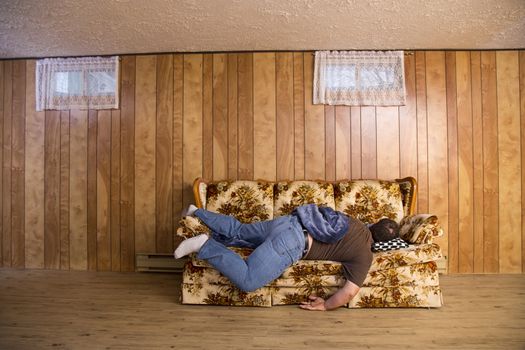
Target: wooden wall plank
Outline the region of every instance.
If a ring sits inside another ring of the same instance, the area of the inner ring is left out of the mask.
[[[156,56],[150,55],[146,56],[137,56],[136,63],[135,128],[135,246],[136,252],[155,252],[156,245],[155,208],[155,162],[156,146],[155,142],[156,136]]]
[[[184,80],[183,75],[184,67],[182,54],[174,55],[173,69],[174,89],[173,102],[174,100],[173,121],[173,214],[174,220],[173,225],[178,225],[178,221],[177,218],[180,217],[183,207],[183,130],[183,82]]]
[[[483,134],[481,88],[481,54],[478,50],[471,52],[471,77],[472,99],[472,116],[473,150],[473,231],[474,235],[473,240],[474,248],[473,246],[474,273],[480,273],[484,272],[484,243],[483,192]]]
[[[519,51],[520,93],[521,128],[521,157],[522,177],[521,181],[522,185],[522,193],[521,210],[522,214],[521,218],[522,222],[522,252],[521,256],[522,260],[522,273],[525,272],[525,209],[524,205],[525,201],[525,189],[523,184],[525,184],[525,172],[523,168],[525,164],[525,50]]]
[[[44,147],[45,157],[45,216],[45,235],[44,240],[45,268],[50,269],[60,269],[60,200],[59,196],[60,192],[60,112],[54,111],[45,111],[45,143]],[[4,219],[4,226],[6,222]]]
[[[4,90],[5,80],[4,67],[7,61],[0,61],[0,165],[1,163],[0,172],[0,198],[2,198],[0,201],[0,267],[4,266],[4,258],[3,260],[4,251],[3,244],[4,246],[3,230],[3,166],[3,144],[4,114],[4,101],[5,97],[4,94],[5,88]]]
[[[427,100],[427,109],[428,115],[427,124],[429,132],[428,135],[428,177],[429,199],[429,212],[437,215],[444,230],[448,232],[448,169],[442,165],[448,163],[447,151],[448,149],[447,138],[448,134],[447,127],[447,110],[446,105],[447,101],[446,86],[446,64],[445,53],[441,51],[426,52]],[[441,246],[444,255],[448,255],[448,236],[445,235],[435,240]]]
[[[134,190],[135,186],[134,158],[135,148],[135,84],[136,60],[135,56],[126,56],[122,58],[121,93],[121,161],[121,173],[120,186],[121,204],[120,211],[121,228],[120,232],[121,238],[121,271],[133,271],[135,262],[135,222],[134,218],[135,206]]]
[[[351,126],[350,142],[351,146],[351,179],[359,179],[363,178],[362,171],[362,144],[361,115],[361,107],[350,107],[351,114],[350,118]]]
[[[521,199],[522,184],[521,179],[521,158],[519,150],[520,140],[520,107],[519,84],[519,64],[518,51],[497,51],[496,56],[497,78],[498,114],[498,140],[499,162],[499,213],[500,217],[499,224],[499,270],[503,273],[521,273],[522,265],[521,248],[522,244]]]
[[[428,140],[427,117],[427,110],[426,97],[427,93],[426,80],[426,60],[424,51],[417,51],[415,55],[416,92],[417,122],[417,155],[418,159],[417,176],[418,185],[417,204],[417,213],[428,213],[428,207]]]
[[[459,230],[460,234],[459,239],[459,272],[466,273],[473,272],[473,173],[472,109],[471,88],[470,52],[463,51],[456,54],[457,99],[458,137],[461,141],[458,148],[458,161],[459,166],[458,170],[459,188]]]
[[[482,150],[483,156],[483,211],[484,219],[483,224],[484,252],[483,256],[484,264],[483,272],[496,273],[499,271],[499,201],[498,197],[499,189],[498,128],[498,118],[496,80],[496,56],[495,52],[481,52],[481,74],[482,112],[483,146]]]
[[[367,179],[377,179],[377,134],[376,111],[376,107],[361,107],[361,166],[362,178]]]
[[[313,105],[313,85],[314,59],[312,54],[305,54],[304,59],[304,77],[305,119],[305,179],[325,179],[326,175],[325,168],[325,130],[324,105]]]
[[[96,186],[97,194],[96,199],[97,209],[97,213],[96,217],[97,221],[97,271],[111,271],[111,228],[110,219],[111,215],[110,211],[111,205],[111,114],[110,110],[99,110],[97,117],[97,152],[96,167],[97,181]]]
[[[228,85],[228,179],[238,179],[238,113],[237,107],[238,99],[238,78],[237,80],[238,63],[237,54],[228,54],[228,79],[227,77]]]
[[[88,115],[87,111],[73,110],[70,114],[70,218],[70,260],[69,265],[72,270],[87,270],[87,200],[88,196],[87,191],[88,141]]]
[[[66,270],[70,270],[70,184],[70,111],[61,111],[60,116],[60,200],[60,219],[60,269]]]
[[[24,182],[25,176],[25,106],[26,84],[26,62],[22,60],[18,60],[13,62],[12,116],[12,163],[11,167],[12,175],[11,200],[12,212],[12,266],[16,268],[23,268],[25,265],[25,230],[24,225],[25,221],[24,217],[25,203],[25,186]]]
[[[377,178],[382,179],[395,179],[400,177],[400,152],[399,147],[400,143],[399,134],[399,109],[396,107],[377,107],[376,112],[377,132],[376,130],[377,140],[376,144],[377,146]]]
[[[305,117],[305,101],[304,78],[304,54],[299,52],[293,52],[293,80],[294,88],[293,86],[294,110],[294,179],[305,179],[305,139],[304,135]]]
[[[35,100],[35,68],[36,64],[35,60],[28,60],[26,63],[26,86],[25,109],[26,113],[25,130],[25,205],[25,268],[44,268],[44,146],[45,124],[45,112],[37,112]],[[3,86],[2,81],[0,72],[0,85]],[[0,63],[0,71],[3,72],[3,67]],[[0,86],[0,97],[2,95],[1,90]]]
[[[255,53],[253,61],[253,72],[254,80],[253,84],[254,96],[253,104],[254,108],[254,157],[257,161],[254,164],[254,177],[258,179],[272,180],[276,180],[276,84],[275,73],[276,69],[275,60],[275,53]]]
[[[337,180],[350,179],[352,174],[351,153],[351,123],[350,114],[351,108],[346,106],[336,106],[335,111],[335,143],[336,147],[335,174],[335,179]]]
[[[88,119],[87,150],[88,148],[87,157],[87,209],[87,262],[88,270],[97,270],[97,135],[98,129],[97,120],[98,112],[95,110],[89,110],[87,115]]]
[[[184,73],[183,128],[183,182],[184,186],[183,201],[183,208],[194,202],[193,198],[192,185],[195,178],[202,176],[203,136],[203,102],[202,98],[203,84],[203,56],[200,54],[189,54],[184,56]]]
[[[213,54],[213,142],[213,180],[227,179],[228,175],[228,89],[227,54]]]
[[[203,54],[202,81],[202,133],[203,137],[202,146],[202,174],[203,178],[213,180],[213,98],[213,54]]]
[[[173,238],[173,184],[173,118],[173,99],[174,95],[173,84],[173,55],[159,55],[157,61],[157,88],[156,109],[157,113],[156,130],[156,159],[155,163],[156,169],[155,177],[156,189],[156,209],[155,213],[156,219],[156,252],[167,253],[172,252]]]
[[[253,97],[253,53],[244,53],[239,55],[238,60],[238,85],[239,83],[238,94],[239,129],[238,138],[239,147],[238,174],[240,179],[253,179],[254,175],[254,134],[253,106],[254,102]]]
[[[282,53],[276,53],[276,143],[276,162],[277,180],[289,180],[294,178],[294,147],[295,143],[294,136],[294,99],[293,72],[294,66],[293,57],[293,53],[284,52]]]
[[[12,209],[11,202],[12,198],[11,187],[12,181],[11,167],[12,145],[12,102],[13,80],[12,74],[13,70],[13,61],[4,61],[4,87],[3,91],[4,109],[3,117],[2,170],[2,244],[3,251],[2,254],[3,262],[3,266],[8,267],[12,267],[12,249],[11,245],[12,239]]]
[[[336,149],[335,120],[335,106],[325,106],[325,147],[325,179],[328,181],[335,181],[336,175]]]
[[[399,134],[400,144],[399,148],[400,156],[400,177],[417,176],[417,120],[416,97],[415,56],[413,52],[408,52],[404,59],[405,71],[406,105],[399,107]]]
[[[120,204],[121,198],[120,194],[121,160],[121,148],[120,139],[121,135],[120,130],[121,119],[120,110],[111,110],[111,138],[110,142],[111,146],[110,165],[110,206],[109,210],[110,214],[111,250],[111,271],[121,271],[121,237]]]
[[[458,132],[457,109],[456,64],[456,52],[446,52],[447,106],[447,124],[448,132],[447,136],[448,142],[448,187],[449,209],[448,236],[448,273],[457,273],[459,268],[459,214],[457,209],[459,205],[458,154]]]

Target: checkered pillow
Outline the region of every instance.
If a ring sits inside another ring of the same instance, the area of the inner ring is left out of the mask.
[[[407,243],[400,238],[396,238],[388,241],[378,242],[373,243],[371,248],[373,252],[379,252],[384,251],[395,250],[403,248],[408,248],[409,246]]]

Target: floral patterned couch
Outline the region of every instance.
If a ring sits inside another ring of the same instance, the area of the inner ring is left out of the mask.
[[[195,180],[193,189],[197,206],[213,211],[234,216],[246,223],[287,215],[297,206],[309,203],[328,206],[352,216],[366,223],[374,223],[384,216],[400,222],[402,238],[410,244],[408,248],[376,253],[367,277],[360,291],[349,304],[349,308],[372,307],[442,307],[442,298],[436,261],[442,257],[440,247],[431,241],[443,233],[436,216],[425,214],[414,215],[416,184],[414,177],[391,181],[373,180],[354,180],[334,182],[316,181],[285,181],[279,182],[257,181],[223,181],[208,183],[199,178]],[[184,267],[182,287],[182,304],[240,305],[269,307],[275,305],[298,304],[313,293],[326,298],[334,293],[344,282],[341,265],[337,262],[300,260],[289,268],[276,281],[251,293],[242,292],[230,283],[228,279],[205,262],[192,256]],[[196,217],[183,217],[176,234],[185,238],[210,231]],[[243,256],[249,256],[250,249],[231,248]]]

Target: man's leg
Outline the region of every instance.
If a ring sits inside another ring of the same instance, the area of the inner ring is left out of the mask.
[[[272,234],[252,252],[248,258],[244,260],[237,254],[213,239],[207,240],[199,251],[197,257],[201,259],[205,260],[224,275],[229,278],[231,282],[243,291],[252,291],[261,287],[279,277],[286,268],[301,258],[304,247],[304,235],[298,225],[288,217],[284,217],[284,220],[270,221],[272,225],[271,230]]]

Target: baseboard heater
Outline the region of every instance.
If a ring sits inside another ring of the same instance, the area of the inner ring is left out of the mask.
[[[136,253],[136,271],[141,272],[155,272],[178,273],[182,273],[184,265],[188,259],[174,259],[173,254],[153,253]]]

